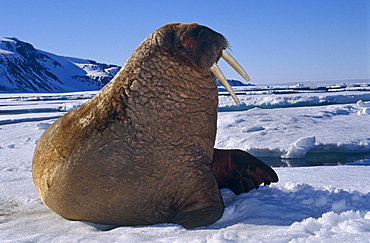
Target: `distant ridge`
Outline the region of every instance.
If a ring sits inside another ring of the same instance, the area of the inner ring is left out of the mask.
[[[254,84],[249,83],[245,83],[241,81],[232,79],[227,79],[228,83],[232,86],[254,86]],[[222,86],[222,85],[218,80],[217,83],[218,86]]]
[[[121,67],[116,65],[111,65],[85,59],[61,56],[36,49],[30,44],[13,37],[0,37],[0,92],[59,92],[90,91],[99,90],[113,78],[117,74]],[[231,86],[246,86],[250,85],[237,80],[228,80]],[[219,81],[216,85],[220,86]]]
[[[31,44],[21,41],[16,38],[10,38],[0,37],[0,92],[55,92],[76,91],[99,90],[114,77],[115,74],[119,71],[120,67],[116,65],[111,65],[100,63],[90,60],[60,56],[39,50],[35,49]]]

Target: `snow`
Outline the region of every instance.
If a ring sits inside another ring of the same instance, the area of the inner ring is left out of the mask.
[[[220,93],[218,132],[216,147],[223,148],[240,148],[258,156],[267,163],[273,166],[279,177],[279,182],[237,196],[227,188],[221,191],[226,208],[223,217],[213,225],[187,230],[178,225],[168,224],[148,226],[118,227],[66,220],[53,212],[43,205],[34,188],[31,173],[33,151],[42,132],[60,116],[89,100],[97,92],[87,92],[44,94],[0,94],[0,242],[7,242],[355,242],[367,242],[370,237],[370,114],[370,93],[367,89],[353,90],[328,91],[311,90],[292,93],[270,88],[270,92],[263,91],[261,87],[236,87],[237,94],[242,102],[241,107],[235,107],[231,97]]]
[[[238,108],[229,96],[220,96],[218,135],[216,146],[224,148],[240,148],[260,157],[273,157],[291,159],[295,158],[310,159],[318,156],[328,156],[333,153],[342,153],[347,155],[370,152],[370,118],[368,113],[370,106],[370,92],[366,91],[323,92],[268,94],[261,93],[251,95],[251,91],[244,92],[240,91],[236,93],[243,93],[247,95],[239,95],[242,104]]]

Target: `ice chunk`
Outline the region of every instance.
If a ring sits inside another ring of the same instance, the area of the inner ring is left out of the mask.
[[[39,122],[35,124],[35,127],[39,130],[44,130],[48,128],[51,124],[49,123],[43,122]]]
[[[310,137],[307,137],[298,139],[288,150],[286,154],[281,157],[285,158],[304,158],[307,152],[313,148],[315,147],[316,137],[314,136]]]
[[[254,126],[256,127],[252,127],[246,130],[246,132],[251,132],[262,131],[266,129],[260,126]]]
[[[60,111],[67,111],[67,112],[72,110],[82,105],[84,103],[82,102],[74,102],[72,103],[67,103],[65,104],[61,107]]]
[[[362,109],[362,114],[367,115],[369,115],[370,113],[370,107],[366,107]]]
[[[15,144],[13,143],[9,144],[6,146],[9,148],[15,148]]]
[[[355,104],[359,107],[370,107],[370,102],[365,102],[361,100],[360,100]]]
[[[295,146],[300,147],[310,147],[310,148],[314,147],[314,145],[316,141],[316,137],[314,136],[310,137],[307,137],[298,139],[294,144]]]

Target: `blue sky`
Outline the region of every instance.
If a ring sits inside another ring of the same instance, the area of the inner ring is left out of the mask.
[[[156,1],[68,0],[59,1],[49,0],[18,0],[6,1],[0,0],[0,36],[15,37],[32,44],[38,49],[61,55],[91,59],[101,62],[122,65],[143,39],[160,26],[169,22],[198,23],[206,25],[223,34],[231,42],[233,56],[241,63],[251,77],[251,82],[257,84],[270,84],[286,82],[303,82],[370,78],[370,0],[266,0],[220,1],[216,0]],[[220,65],[227,78],[241,79],[233,70],[220,61]]]

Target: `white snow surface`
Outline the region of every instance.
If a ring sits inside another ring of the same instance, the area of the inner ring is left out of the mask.
[[[168,224],[128,227],[114,227],[64,219],[43,205],[34,188],[31,173],[33,151],[38,140],[44,130],[54,121],[66,112],[82,104],[92,97],[96,92],[86,92],[57,94],[0,94],[0,242],[369,242],[370,236],[370,165],[368,154],[370,150],[370,114],[364,110],[370,107],[370,91],[344,91],[332,93],[259,94],[238,94],[243,104],[236,108],[230,96],[220,96],[220,107],[216,148],[240,148],[262,158],[274,158],[279,160],[281,164],[274,168],[280,178],[279,182],[237,196],[227,188],[221,191],[226,209],[222,218],[213,225],[187,230],[178,225]],[[314,158],[326,160],[342,158],[344,165],[320,166],[288,167],[298,161],[308,163]],[[345,160],[349,155],[353,155],[351,162]]]

